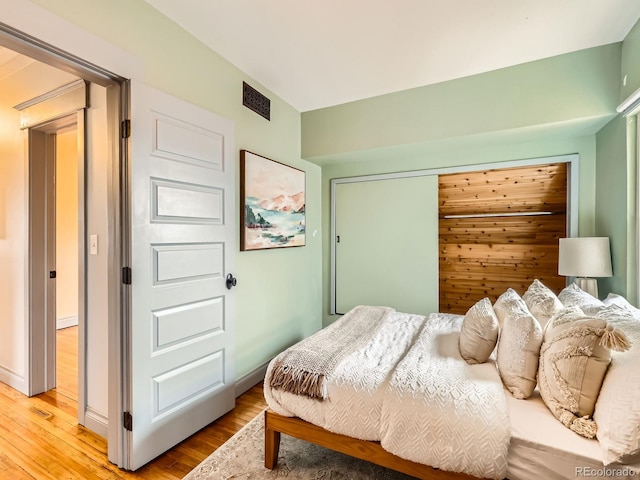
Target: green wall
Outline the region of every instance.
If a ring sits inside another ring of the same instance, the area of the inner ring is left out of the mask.
[[[454,80],[309,112],[302,113],[302,155],[304,159],[321,162],[332,156],[384,147],[454,139],[492,132],[520,131],[548,126],[565,128],[583,126],[585,133],[594,133],[612,118],[619,100],[621,43],[590,49]],[[557,134],[549,129],[550,136]]]
[[[628,226],[627,211],[627,200],[629,192],[627,185],[626,122],[624,117],[619,117],[605,126],[597,135],[597,165],[596,172],[597,180],[596,199],[596,235],[609,236],[611,245],[612,265],[614,276],[610,278],[599,279],[599,292],[601,296],[613,292],[626,296],[634,290],[628,288],[628,245],[627,232]],[[635,298],[628,299],[635,302]]]
[[[322,166],[323,281],[323,324],[329,324],[334,318],[329,314],[330,300],[330,180],[336,178],[446,167],[465,166],[579,153],[579,235],[588,236],[596,233],[596,133],[616,116],[615,108],[619,102],[622,43],[616,43],[443,83],[309,112],[302,113],[302,157]]]
[[[613,278],[599,279],[599,291],[602,296],[612,292],[624,295],[635,305],[638,301],[638,260],[637,217],[638,206],[637,191],[637,121],[635,116],[625,117],[619,116],[597,133],[597,177],[596,194],[597,212],[596,235],[609,236],[611,243]],[[619,102],[624,101],[640,87],[640,21],[632,29],[623,41],[621,51],[621,82]]]
[[[138,57],[143,64],[145,83],[221,115],[234,121],[237,158],[241,149],[246,149],[306,171],[307,215],[307,243],[305,247],[267,251],[237,252],[236,257],[238,285],[237,290],[237,322],[236,375],[241,377],[266,362],[285,347],[321,328],[321,236],[317,232],[321,231],[321,168],[300,158],[301,121],[299,112],[163,16],[142,0],[64,0],[36,0],[39,5],[101,37]],[[266,120],[241,105],[243,79],[271,98],[271,121]]]
[[[640,63],[638,60],[640,57],[640,22],[638,22],[631,30],[625,38],[622,47],[622,54],[621,77],[623,80],[626,75],[626,84],[622,84],[619,98],[620,102],[630,96],[636,89],[640,88]]]

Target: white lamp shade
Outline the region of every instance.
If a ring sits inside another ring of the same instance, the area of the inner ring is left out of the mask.
[[[558,274],[564,276],[587,277],[612,277],[612,272],[609,237],[580,237],[578,238],[563,238],[559,240],[559,253]]]

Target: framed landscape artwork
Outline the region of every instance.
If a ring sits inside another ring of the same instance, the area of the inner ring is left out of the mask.
[[[240,194],[241,198],[240,213],[241,220],[240,247],[242,251],[301,246],[305,246],[305,172],[261,156],[245,150],[240,151]]]

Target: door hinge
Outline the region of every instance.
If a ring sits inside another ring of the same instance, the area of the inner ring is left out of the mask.
[[[132,272],[130,267],[123,267],[122,272],[122,283],[126,285],[131,285],[132,281]]]
[[[133,421],[132,413],[124,411],[126,412],[123,412],[123,425],[124,429],[128,431],[132,431]]]
[[[126,119],[121,122],[121,138],[129,138],[131,134],[131,123],[129,119]]]

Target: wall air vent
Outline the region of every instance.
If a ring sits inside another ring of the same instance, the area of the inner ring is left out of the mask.
[[[245,82],[243,82],[243,105],[270,121],[270,99],[265,96],[249,85]]]

